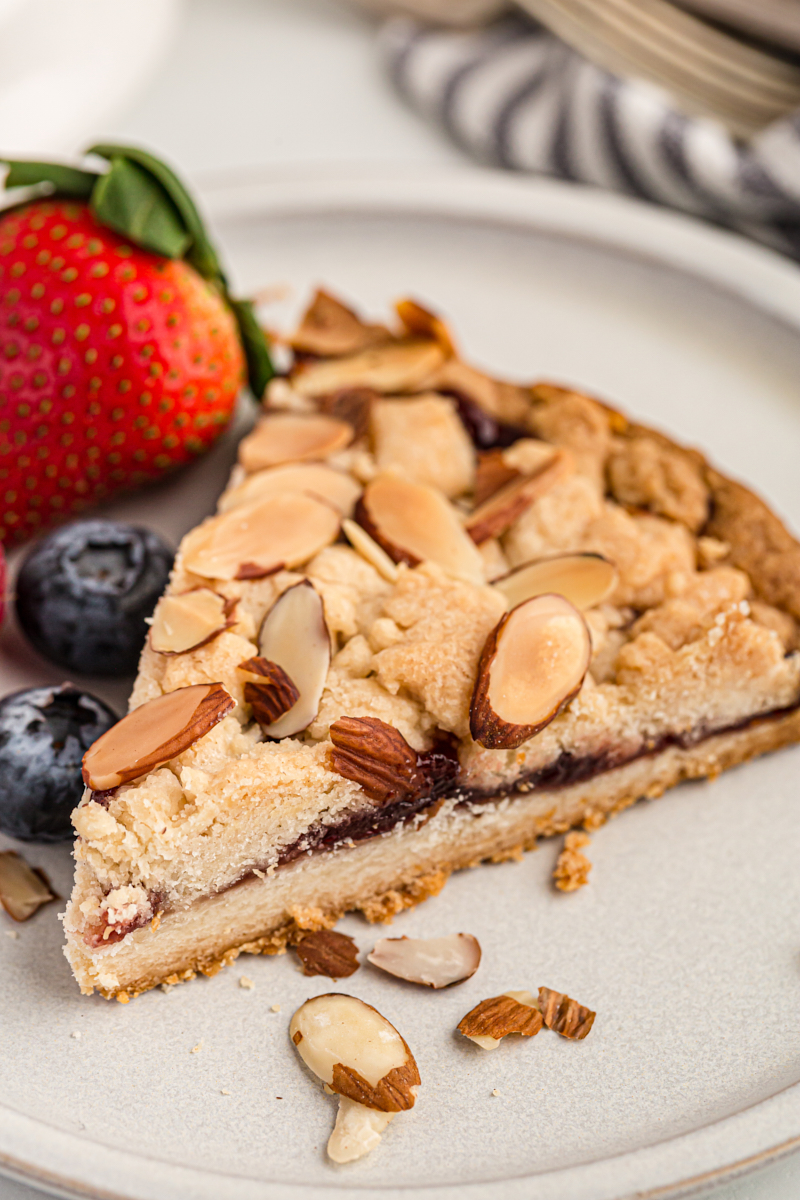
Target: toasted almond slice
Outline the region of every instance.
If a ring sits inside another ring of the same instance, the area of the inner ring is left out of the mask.
[[[443,319],[412,299],[405,298],[396,302],[395,309],[407,333],[412,336],[431,338],[438,342],[447,357],[457,354],[451,332]]]
[[[239,462],[248,473],[291,462],[321,460],[345,448],[352,441],[353,429],[349,424],[336,418],[318,413],[308,414],[285,412],[276,412],[261,418],[252,432],[243,439],[239,446]]]
[[[369,962],[388,973],[411,982],[439,989],[461,983],[472,976],[478,968],[481,958],[481,949],[478,940],[471,934],[459,933],[443,937],[416,939],[405,937],[379,940],[368,958]]]
[[[406,1042],[390,1022],[371,1006],[352,996],[334,993],[321,995],[308,1000],[295,1012],[290,1024],[290,1036],[299,1054],[311,1071],[335,1092],[367,1107],[385,1112],[399,1112],[413,1107],[420,1078],[415,1060]]]
[[[302,395],[321,396],[343,388],[366,387],[386,394],[413,391],[444,362],[445,356],[439,344],[432,340],[410,340],[391,343],[368,350],[356,355],[324,362],[298,365],[292,375],[292,386]]]
[[[306,934],[293,948],[303,964],[303,973],[307,976],[321,975],[334,980],[349,977],[359,969],[358,949],[353,939],[347,935],[336,931],[323,929]]]
[[[43,872],[30,866],[21,855],[14,851],[0,852],[0,905],[14,921],[21,922],[27,920],[43,905],[57,898]]]
[[[340,516],[329,504],[310,496],[294,492],[281,495],[273,495],[247,505],[242,505],[205,522],[189,535],[183,546],[183,566],[192,573],[207,578],[224,580],[261,578],[285,567],[291,568],[301,565],[334,541],[339,532]]]
[[[477,457],[477,462],[474,489],[474,497],[475,505],[479,507],[502,488],[520,477],[520,472],[506,463],[502,449],[493,449],[480,452]]]
[[[339,1106],[335,1126],[327,1145],[327,1154],[332,1161],[342,1164],[358,1160],[366,1155],[379,1144],[383,1132],[395,1115],[393,1112],[383,1112],[370,1108],[351,1100],[344,1096],[339,1096]]]
[[[466,534],[456,511],[440,491],[429,486],[412,482],[389,472],[378,476],[368,484],[356,508],[356,519],[383,548],[395,562],[403,562],[412,566],[426,560],[435,562],[451,576],[479,584],[484,582],[483,561],[474,544]]]
[[[580,690],[591,660],[591,640],[588,628],[582,614],[563,596],[547,594],[525,601],[503,617],[487,639],[480,660],[470,708],[470,728],[473,739],[489,749],[514,749],[535,735],[555,718]]]
[[[226,598],[207,588],[197,588],[188,592],[176,595],[170,594],[163,597],[156,608],[149,636],[152,649],[160,654],[173,655],[185,653],[209,642],[234,623],[231,604]]]
[[[278,739],[294,735],[305,729],[317,715],[330,664],[331,650],[330,634],[325,620],[322,600],[309,580],[303,580],[283,593],[266,615],[259,636],[260,655],[283,669],[299,692],[299,699],[287,712],[273,723],[262,727],[269,737]]]
[[[466,520],[465,526],[471,538],[478,544],[490,537],[498,537],[538,499],[564,478],[573,469],[573,460],[568,451],[561,449],[534,475],[524,475],[512,480],[474,510]]]
[[[244,701],[251,706],[254,717],[264,731],[268,728],[295,705],[299,697],[299,691],[285,671],[277,664],[258,655],[245,661],[240,664],[238,669],[252,676],[244,685]]]
[[[362,438],[368,433],[372,408],[375,401],[380,398],[380,394],[373,389],[364,387],[347,387],[325,395],[319,396],[313,401],[321,412],[348,423],[352,427],[354,440]]]
[[[603,602],[615,589],[618,576],[614,564],[600,555],[591,553],[561,555],[524,564],[503,577],[495,580],[492,585],[504,595],[511,609],[535,596],[551,593],[563,596],[581,610],[587,610]]]
[[[221,497],[219,507],[221,513],[242,505],[274,495],[284,495],[294,491],[325,501],[346,516],[351,516],[362,487],[349,475],[322,463],[297,463],[264,469],[248,476],[244,482]]]
[[[501,452],[503,459],[507,466],[518,471],[522,474],[535,474],[545,466],[549,464],[558,453],[558,448],[554,445],[537,438],[527,437],[521,437],[505,448]]]
[[[457,1027],[460,1032],[486,1050],[496,1049],[502,1038],[510,1034],[519,1034],[526,1037],[533,1037],[542,1029],[543,1018],[530,991],[508,991],[507,993],[483,1001],[470,1011],[459,1023]]]
[[[136,708],[93,743],[83,758],[83,780],[94,791],[107,791],[139,777],[174,759],[207,733],[234,708],[235,703],[221,683],[191,685],[160,696]]]
[[[395,583],[399,574],[398,566],[375,540],[359,525],[353,520],[345,519],[342,523],[342,530],[353,548],[388,582]]]
[[[595,1012],[582,1006],[565,994],[543,987],[539,987],[539,1007],[542,1013],[545,1026],[571,1040],[582,1040],[590,1032],[596,1016]]]
[[[368,346],[390,340],[392,336],[384,326],[364,324],[356,313],[335,297],[320,288],[316,293],[298,328],[288,342],[294,350],[327,357],[354,353]]]

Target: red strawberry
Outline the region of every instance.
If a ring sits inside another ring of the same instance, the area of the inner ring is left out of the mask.
[[[0,540],[19,539],[114,492],[152,481],[206,449],[228,423],[249,361],[251,379],[262,392],[269,368],[264,345],[254,347],[253,312],[227,296],[225,281],[191,202],[165,167],[140,152],[111,148],[112,171],[105,175],[67,170],[43,164],[16,164],[6,184],[47,181],[79,198],[34,201],[8,211],[0,220]]]

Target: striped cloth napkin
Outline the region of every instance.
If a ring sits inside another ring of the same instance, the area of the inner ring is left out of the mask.
[[[717,122],[685,116],[671,107],[668,94],[645,82],[619,78],[590,63],[533,20],[521,15],[508,15],[481,29],[455,30],[432,27],[398,16],[383,26],[380,40],[393,79],[401,94],[423,115],[439,123],[460,146],[486,164],[550,175],[621,192],[691,213],[735,229],[800,260],[800,113],[771,125],[747,144],[736,141]]]

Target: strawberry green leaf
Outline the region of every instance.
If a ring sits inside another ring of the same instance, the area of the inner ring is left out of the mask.
[[[256,318],[252,301],[248,300],[229,300],[230,305],[236,319],[246,360],[250,386],[255,398],[261,399],[268,383],[275,373],[272,363],[265,334]]]
[[[99,177],[91,196],[91,207],[100,222],[129,238],[138,246],[169,258],[180,258],[184,256],[192,240],[172,200],[153,176],[128,158],[113,157],[108,173]]]
[[[5,188],[48,184],[55,195],[86,200],[99,221],[143,249],[171,259],[183,259],[223,294],[232,309],[246,359],[250,386],[255,396],[260,399],[274,372],[266,337],[255,316],[252,303],[247,300],[233,300],[229,295],[227,282],[215,250],[192,197],[172,170],[148,152],[135,147],[102,143],[93,146],[85,153],[107,160],[110,164],[107,173],[101,173],[54,164],[1,159],[10,169],[5,181]]]
[[[86,153],[112,160],[123,158],[136,165],[151,176],[167,195],[176,209],[191,240],[188,248],[183,256],[204,278],[225,284],[225,279],[215,250],[206,232],[204,224],[192,197],[172,170],[157,158],[147,152],[136,147],[110,144],[98,144],[90,148]]]
[[[58,195],[76,199],[89,199],[98,177],[96,173],[86,171],[59,164],[34,161],[0,159],[1,163],[5,163],[10,167],[3,184],[6,190],[18,187],[29,187],[45,183],[50,185]]]

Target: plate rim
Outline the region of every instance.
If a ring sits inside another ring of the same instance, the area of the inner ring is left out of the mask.
[[[197,178],[202,203],[214,224],[262,216],[281,218],[345,215],[448,217],[587,242],[703,281],[743,300],[800,334],[800,272],[796,264],[766,247],[674,211],[590,187],[475,168],[292,169],[254,169]],[[523,1200],[534,1181],[541,1200],[567,1196],[623,1200],[670,1200],[747,1173],[800,1149],[800,1120],[797,1116],[800,1082],[726,1117],[664,1141],[578,1165],[465,1185],[352,1187],[363,1200],[386,1200],[404,1193],[422,1200],[476,1199],[502,1187],[504,1200]],[[290,1184],[187,1167],[88,1140],[0,1104],[0,1174],[60,1196],[113,1200],[150,1200],[155,1196],[215,1200],[223,1180],[228,1200],[328,1200],[347,1185],[340,1175],[328,1185]]]

